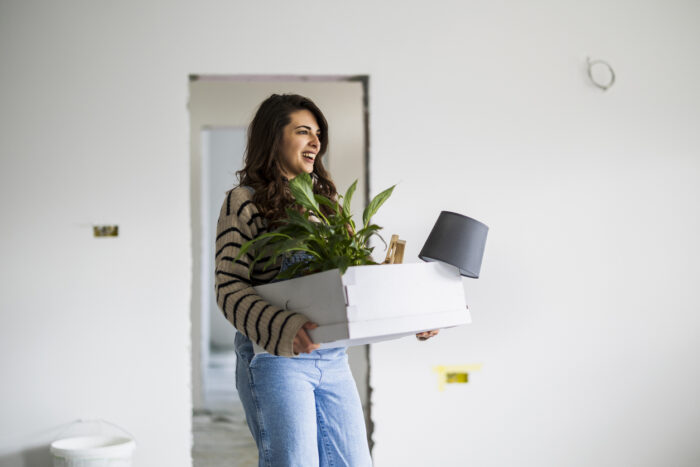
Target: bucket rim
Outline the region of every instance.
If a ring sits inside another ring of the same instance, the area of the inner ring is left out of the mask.
[[[101,457],[122,458],[131,456],[135,448],[136,443],[133,438],[121,436],[94,435],[92,436],[82,436],[65,438],[52,442],[50,446],[50,452],[58,457],[69,458],[88,458]]]

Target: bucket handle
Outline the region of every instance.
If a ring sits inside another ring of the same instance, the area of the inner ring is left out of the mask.
[[[77,425],[95,423],[105,424],[117,429],[128,436],[131,440],[135,441],[135,437],[129,432],[125,429],[113,423],[103,419],[78,419],[68,424],[64,429],[62,429],[56,437],[55,441],[60,439],[69,430]]]

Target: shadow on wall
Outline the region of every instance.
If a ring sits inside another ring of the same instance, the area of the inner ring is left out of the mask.
[[[47,445],[24,449],[15,453],[7,453],[0,456],[0,466],[5,467],[48,467],[52,465],[53,460],[49,448],[48,443]]]

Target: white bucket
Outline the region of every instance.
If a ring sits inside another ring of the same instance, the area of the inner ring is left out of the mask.
[[[53,467],[132,467],[132,458],[136,443],[132,437],[109,435],[89,435],[60,439],[51,443],[50,450],[53,456]]]

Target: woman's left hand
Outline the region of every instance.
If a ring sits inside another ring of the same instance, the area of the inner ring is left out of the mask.
[[[438,334],[440,330],[429,330],[431,331],[420,332],[422,333],[417,333],[416,336],[418,340],[424,341]]]

